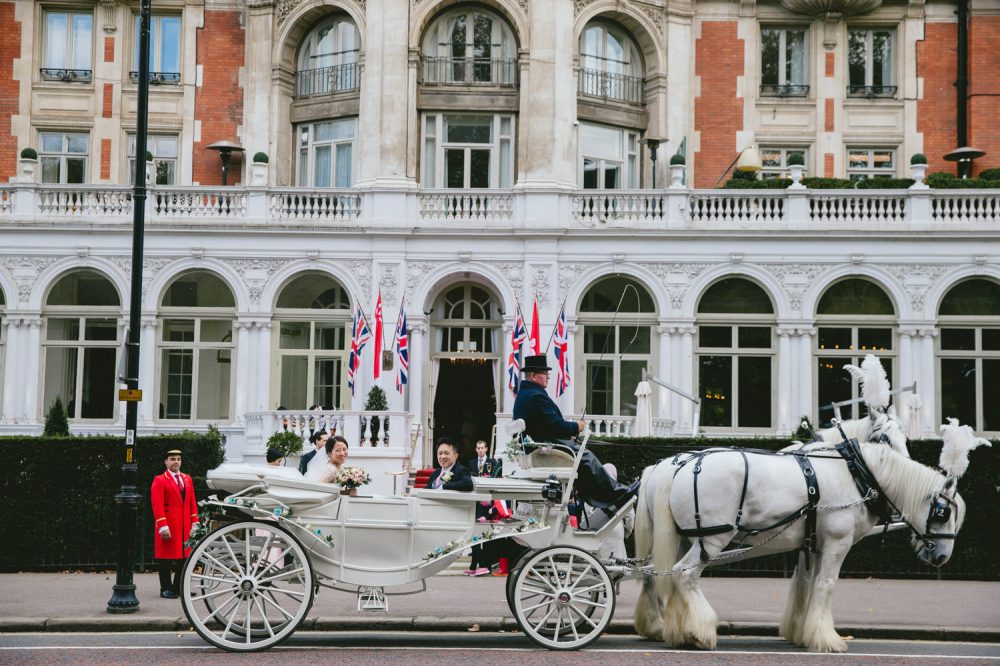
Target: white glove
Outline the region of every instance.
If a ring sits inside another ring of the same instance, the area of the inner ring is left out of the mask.
[[[171,538],[171,534],[170,530],[168,526],[164,526],[159,529],[159,534],[164,540],[168,540]]]

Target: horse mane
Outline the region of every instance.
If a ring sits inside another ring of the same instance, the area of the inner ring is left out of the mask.
[[[906,519],[911,521],[922,520],[928,511],[928,499],[943,488],[945,478],[939,472],[899,453],[886,445],[861,443],[861,452],[865,460],[888,499],[894,503]]]
[[[865,418],[842,421],[840,425],[848,439],[856,439],[860,442],[866,442],[871,432],[871,421],[867,416]],[[816,433],[824,442],[831,443],[840,443],[843,439],[839,429],[835,427],[821,429]]]

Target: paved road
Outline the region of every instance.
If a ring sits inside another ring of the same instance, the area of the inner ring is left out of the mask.
[[[173,664],[188,666],[194,662],[217,664],[266,662],[281,664],[315,663],[327,665],[335,660],[352,664],[468,664],[475,660],[477,666],[510,666],[513,659],[523,663],[544,663],[548,666],[587,664],[606,666],[610,658],[630,664],[755,665],[791,664],[908,666],[941,665],[1000,665],[1000,644],[954,642],[851,640],[847,655],[814,655],[792,647],[779,639],[760,637],[722,638],[718,651],[709,653],[671,650],[633,636],[604,636],[585,652],[557,653],[540,649],[519,633],[424,633],[388,634],[380,632],[298,632],[283,645],[268,652],[266,656],[227,654],[205,644],[194,632],[164,633],[8,634],[0,636],[0,664]]]

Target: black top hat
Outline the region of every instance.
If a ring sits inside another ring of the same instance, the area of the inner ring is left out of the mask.
[[[527,356],[521,371],[525,373],[538,372],[542,372],[551,370],[547,363],[547,358],[545,354],[528,356]]]

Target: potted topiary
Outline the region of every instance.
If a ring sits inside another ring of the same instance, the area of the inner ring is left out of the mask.
[[[20,174],[18,180],[20,182],[34,182],[37,162],[37,153],[34,148],[26,147],[20,152]]]
[[[378,386],[373,386],[369,392],[367,398],[364,408],[365,412],[382,412],[388,410],[388,404],[385,392]],[[380,417],[374,414],[370,416],[371,434],[371,444],[373,447],[378,445],[378,438],[380,427]],[[388,418],[386,418],[385,425],[386,435],[388,432]]]
[[[911,178],[916,182],[908,189],[928,189],[927,185],[924,181],[928,161],[926,155],[920,153],[916,153],[911,157],[910,162]]]
[[[251,186],[267,186],[267,174],[269,158],[266,153],[259,151],[254,154],[251,166]]]
[[[686,163],[685,156],[679,152],[670,157],[670,165],[671,179],[670,188],[684,188],[684,175],[686,167]]]
[[[805,189],[801,182],[805,166],[805,158],[803,153],[799,152],[792,152],[787,159],[787,163],[792,184],[787,189]]]
[[[267,448],[275,448],[283,452],[285,458],[300,454],[303,448],[303,441],[302,437],[293,432],[282,430],[271,435],[267,441]]]

